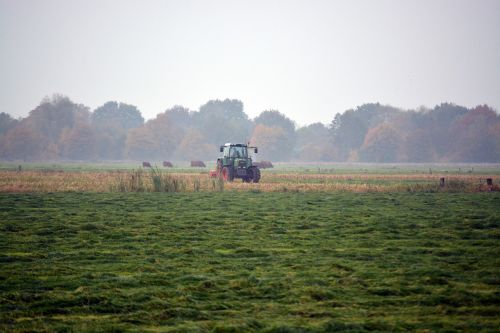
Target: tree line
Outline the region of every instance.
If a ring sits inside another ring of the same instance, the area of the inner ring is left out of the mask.
[[[258,159],[275,161],[360,162],[500,162],[500,116],[490,107],[486,105],[468,108],[446,102],[431,109],[423,107],[417,110],[405,110],[377,103],[365,104],[335,115],[330,124],[316,123],[298,128],[293,121],[277,110],[266,110],[252,120],[244,111],[243,102],[234,99],[210,100],[195,111],[177,105],[159,114],[153,119],[146,121],[137,107],[125,103],[110,101],[92,111],[87,106],[74,102],[66,96],[55,95],[45,98],[26,118],[15,119],[5,112],[0,113],[0,160],[42,161],[62,160],[87,161],[134,160],[214,160],[218,154],[218,147],[226,142],[248,142],[260,148]]]

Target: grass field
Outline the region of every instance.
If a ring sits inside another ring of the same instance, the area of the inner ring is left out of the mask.
[[[185,164],[172,169],[162,168],[146,169],[138,168],[126,163],[100,164],[24,164],[19,172],[15,164],[0,164],[0,192],[14,193],[25,192],[127,192],[162,191],[153,187],[152,175],[158,174],[170,181],[174,181],[181,185],[175,188],[177,192],[243,191],[282,192],[424,192],[477,192],[493,190],[500,190],[500,165],[492,164],[461,165],[429,164],[389,164],[385,165],[365,164],[277,164],[276,168],[262,170],[262,177],[259,184],[245,184],[239,180],[219,186],[209,176],[210,165],[206,168],[190,168]],[[495,186],[491,188],[486,186],[486,178],[491,178]],[[439,187],[440,178],[446,178],[446,187]]]
[[[337,163],[333,162],[317,163],[295,163],[291,162],[281,163],[274,163],[274,168],[265,170],[269,173],[330,174],[436,174],[463,175],[463,174],[486,175],[500,175],[500,164],[496,163],[452,163],[448,164],[444,163],[349,163],[341,162]],[[0,171],[17,171],[20,165],[23,171],[60,171],[73,172],[122,171],[133,170],[141,167],[142,163],[138,161],[104,162],[61,162],[45,163],[23,162],[0,162]],[[168,172],[181,173],[195,173],[206,172],[210,169],[215,169],[215,160],[213,161],[205,161],[207,168],[191,168],[188,161],[172,161],[174,168],[162,168],[162,161],[151,161],[152,167],[158,167]]]
[[[500,328],[500,193],[385,193],[317,192],[277,193],[253,191],[187,193],[0,193],[0,331],[66,331],[281,332],[338,332],[389,331],[498,332]]]

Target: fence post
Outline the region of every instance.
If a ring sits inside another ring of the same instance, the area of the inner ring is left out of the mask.
[[[445,185],[445,179],[446,178],[442,177],[440,179],[440,187],[444,187]]]

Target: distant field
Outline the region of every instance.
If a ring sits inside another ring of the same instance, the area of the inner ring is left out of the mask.
[[[486,185],[486,178],[492,178],[494,185],[493,190],[498,190],[500,182],[500,165],[493,164],[471,165],[433,165],[349,164],[277,164],[275,168],[262,170],[262,177],[259,184],[245,184],[238,180],[220,186],[207,176],[212,164],[205,168],[190,168],[186,164],[174,163],[175,168],[166,168],[158,167],[153,170],[141,168],[137,165],[121,163],[117,164],[23,164],[20,173],[16,164],[0,164],[0,192],[107,192],[128,191],[141,192],[153,191],[151,174],[158,173],[176,181],[181,185],[176,191],[182,192],[213,191],[227,190],[232,191],[297,192],[336,192],[340,191],[355,192],[437,192],[442,191],[465,192],[474,192],[491,190]],[[139,176],[145,187],[135,190],[122,185],[137,181]],[[439,181],[442,177],[446,179],[446,187],[439,187]]]
[[[344,174],[348,173],[353,174],[368,174],[372,173],[383,174],[394,174],[401,173],[408,174],[415,173],[420,174],[424,173],[429,174],[472,174],[481,175],[488,174],[500,175],[500,164],[490,163],[484,163],[480,164],[472,163],[453,163],[449,164],[441,163],[411,163],[405,164],[377,163],[296,163],[279,163],[274,163],[274,169],[265,169],[269,173],[302,173],[335,174]],[[17,171],[20,164],[23,170],[34,171],[102,171],[133,170],[142,167],[141,162],[127,161],[129,162],[85,163],[70,162],[62,163],[44,163],[0,162],[0,171]],[[195,173],[206,172],[210,169],[215,167],[215,161],[206,161],[207,168],[193,168],[189,166],[189,162],[183,161],[173,161],[174,168],[162,168],[162,161],[151,161],[151,165],[158,167],[168,172],[182,173],[191,172]]]
[[[0,331],[12,332],[33,331],[272,332],[361,332],[365,331],[476,332],[497,332],[500,326],[500,246],[500,193],[302,193],[226,192],[220,193],[70,193],[0,194]]]

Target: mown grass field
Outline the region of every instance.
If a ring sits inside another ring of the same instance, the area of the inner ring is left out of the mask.
[[[278,193],[251,191],[185,193],[0,193],[0,331],[145,331],[200,332],[332,332],[343,331],[498,332],[500,328],[500,196],[499,192],[479,193],[385,193],[318,192]]]
[[[174,168],[153,167],[153,169],[141,168],[127,163],[103,164],[23,164],[20,171],[15,164],[0,163],[0,192],[14,193],[25,192],[31,193],[36,192],[142,192],[154,191],[151,176],[160,175],[168,181],[176,180],[180,185],[176,192],[205,192],[226,190],[233,191],[290,192],[407,192],[477,192],[493,190],[500,191],[500,165],[494,164],[458,165],[447,165],[441,164],[427,165],[423,164],[393,165],[358,164],[354,165],[338,163],[320,164],[277,164],[276,168],[262,170],[262,177],[259,184],[247,184],[238,179],[221,187],[209,177],[210,164],[205,168],[188,168],[185,163]],[[493,188],[486,186],[486,178],[491,178],[494,184]],[[446,187],[439,187],[440,178],[446,178]]]
[[[401,174],[438,174],[461,175],[467,174],[476,175],[500,175],[500,164],[496,163],[414,163],[364,163],[326,162],[322,163],[290,162],[274,163],[274,168],[265,170],[266,173],[323,174],[388,174],[392,175]],[[18,162],[0,162],[0,171],[17,171],[20,165],[23,171],[61,171],[70,172],[129,171],[142,167],[141,161],[93,162],[56,162],[50,163]],[[190,167],[189,161],[172,161],[174,168],[162,168],[162,161],[150,161],[151,165],[167,172],[180,173],[196,173],[205,172],[216,167],[215,161],[205,161],[206,168]]]

